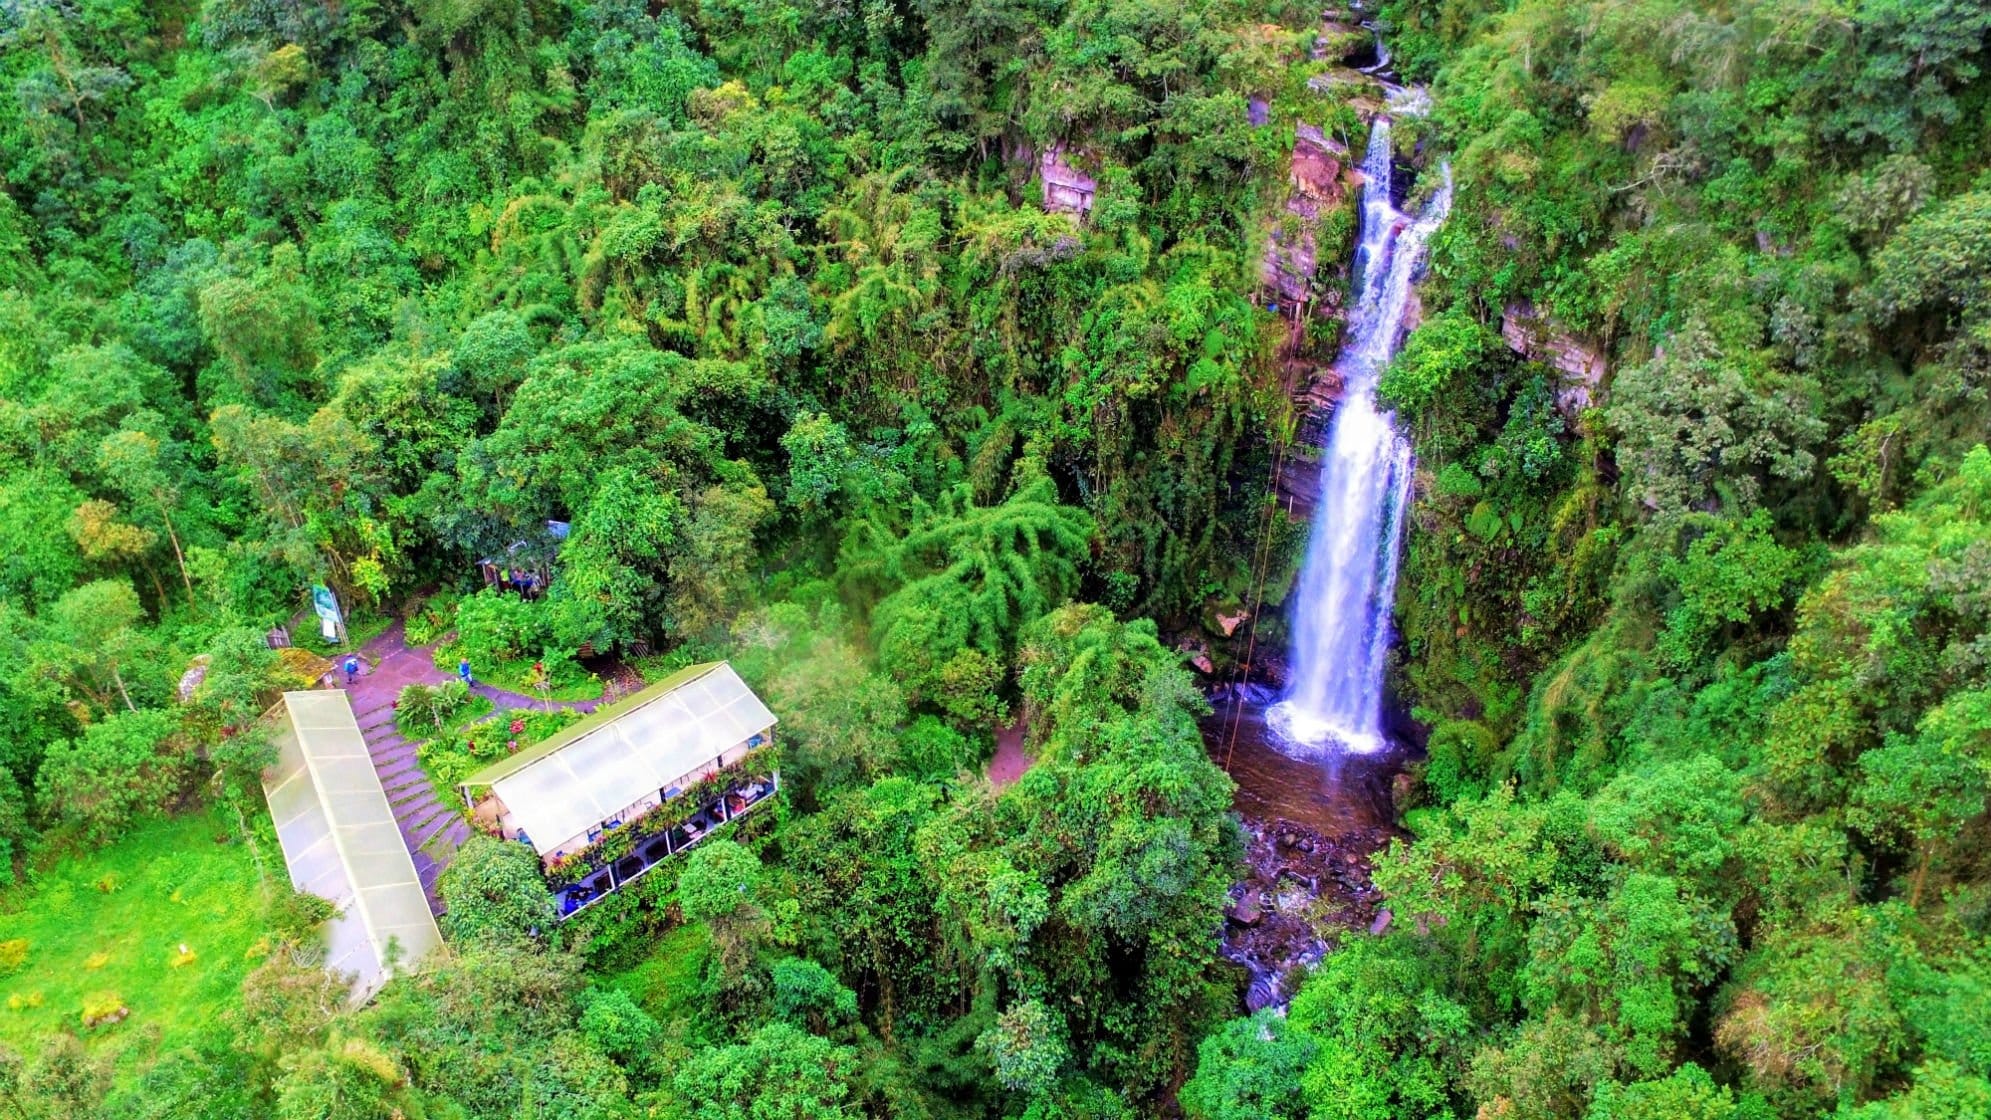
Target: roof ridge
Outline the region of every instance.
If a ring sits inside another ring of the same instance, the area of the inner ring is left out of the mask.
[[[729,660],[722,659],[685,666],[633,694],[595,711],[540,743],[535,744],[475,772],[456,783],[456,788],[486,787],[522,772],[555,756],[584,737],[609,726],[719,669],[729,667]]]

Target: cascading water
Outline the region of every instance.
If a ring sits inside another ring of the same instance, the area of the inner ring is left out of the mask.
[[[1451,196],[1450,166],[1440,167],[1441,180],[1415,218],[1399,212],[1392,203],[1391,119],[1379,116],[1373,126],[1364,162],[1360,241],[1355,260],[1359,296],[1349,320],[1348,340],[1335,364],[1343,383],[1343,398],[1333,418],[1321,462],[1321,495],[1296,593],[1292,675],[1286,695],[1266,714],[1269,727],[1291,747],[1313,751],[1333,748],[1370,754],[1384,745],[1381,729],[1384,672],[1401,531],[1412,471],[1412,448],[1374,397],[1378,380],[1400,342],[1411,286],[1430,237],[1447,214]],[[1424,108],[1421,92],[1393,89],[1390,107],[1397,114],[1418,113]]]

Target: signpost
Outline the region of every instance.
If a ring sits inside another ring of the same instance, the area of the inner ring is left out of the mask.
[[[328,642],[343,643],[345,639],[345,628],[342,614],[335,593],[326,585],[312,585],[313,606],[321,622],[321,632]]]

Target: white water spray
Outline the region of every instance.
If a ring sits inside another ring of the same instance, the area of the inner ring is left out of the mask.
[[[1401,532],[1412,472],[1412,449],[1388,413],[1379,410],[1375,395],[1378,380],[1400,343],[1410,291],[1429,239],[1449,210],[1452,192],[1449,165],[1440,167],[1442,180],[1414,219],[1396,210],[1391,201],[1392,167],[1389,118],[1374,122],[1363,166],[1361,237],[1355,262],[1360,294],[1349,320],[1348,339],[1335,365],[1343,380],[1343,398],[1335,413],[1321,461],[1320,500],[1295,598],[1294,670],[1286,696],[1268,712],[1268,725],[1292,747],[1317,751],[1331,747],[1366,754],[1384,746],[1381,724],[1384,668],[1391,635],[1391,615]],[[1397,91],[1390,104],[1397,113],[1415,113],[1423,107],[1422,93]]]

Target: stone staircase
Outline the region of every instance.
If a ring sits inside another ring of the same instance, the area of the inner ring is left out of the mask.
[[[436,887],[441,872],[472,832],[460,807],[442,802],[416,758],[416,744],[407,740],[395,726],[392,694],[369,697],[355,705],[358,723],[431,907],[438,916],[443,911]]]
[[[360,650],[367,667],[348,692],[355,716],[433,912],[440,916],[443,908],[435,886],[442,872],[472,831],[451,791],[435,791],[418,762],[417,745],[401,734],[394,721],[394,704],[402,688],[410,683],[435,684],[451,678],[433,666],[432,647],[408,647],[402,622],[397,621]],[[542,707],[535,698],[479,683],[472,692],[491,701],[499,713]],[[617,692],[641,687],[641,678],[623,669],[633,680],[614,680]],[[551,705],[591,713],[598,704],[583,702]]]

